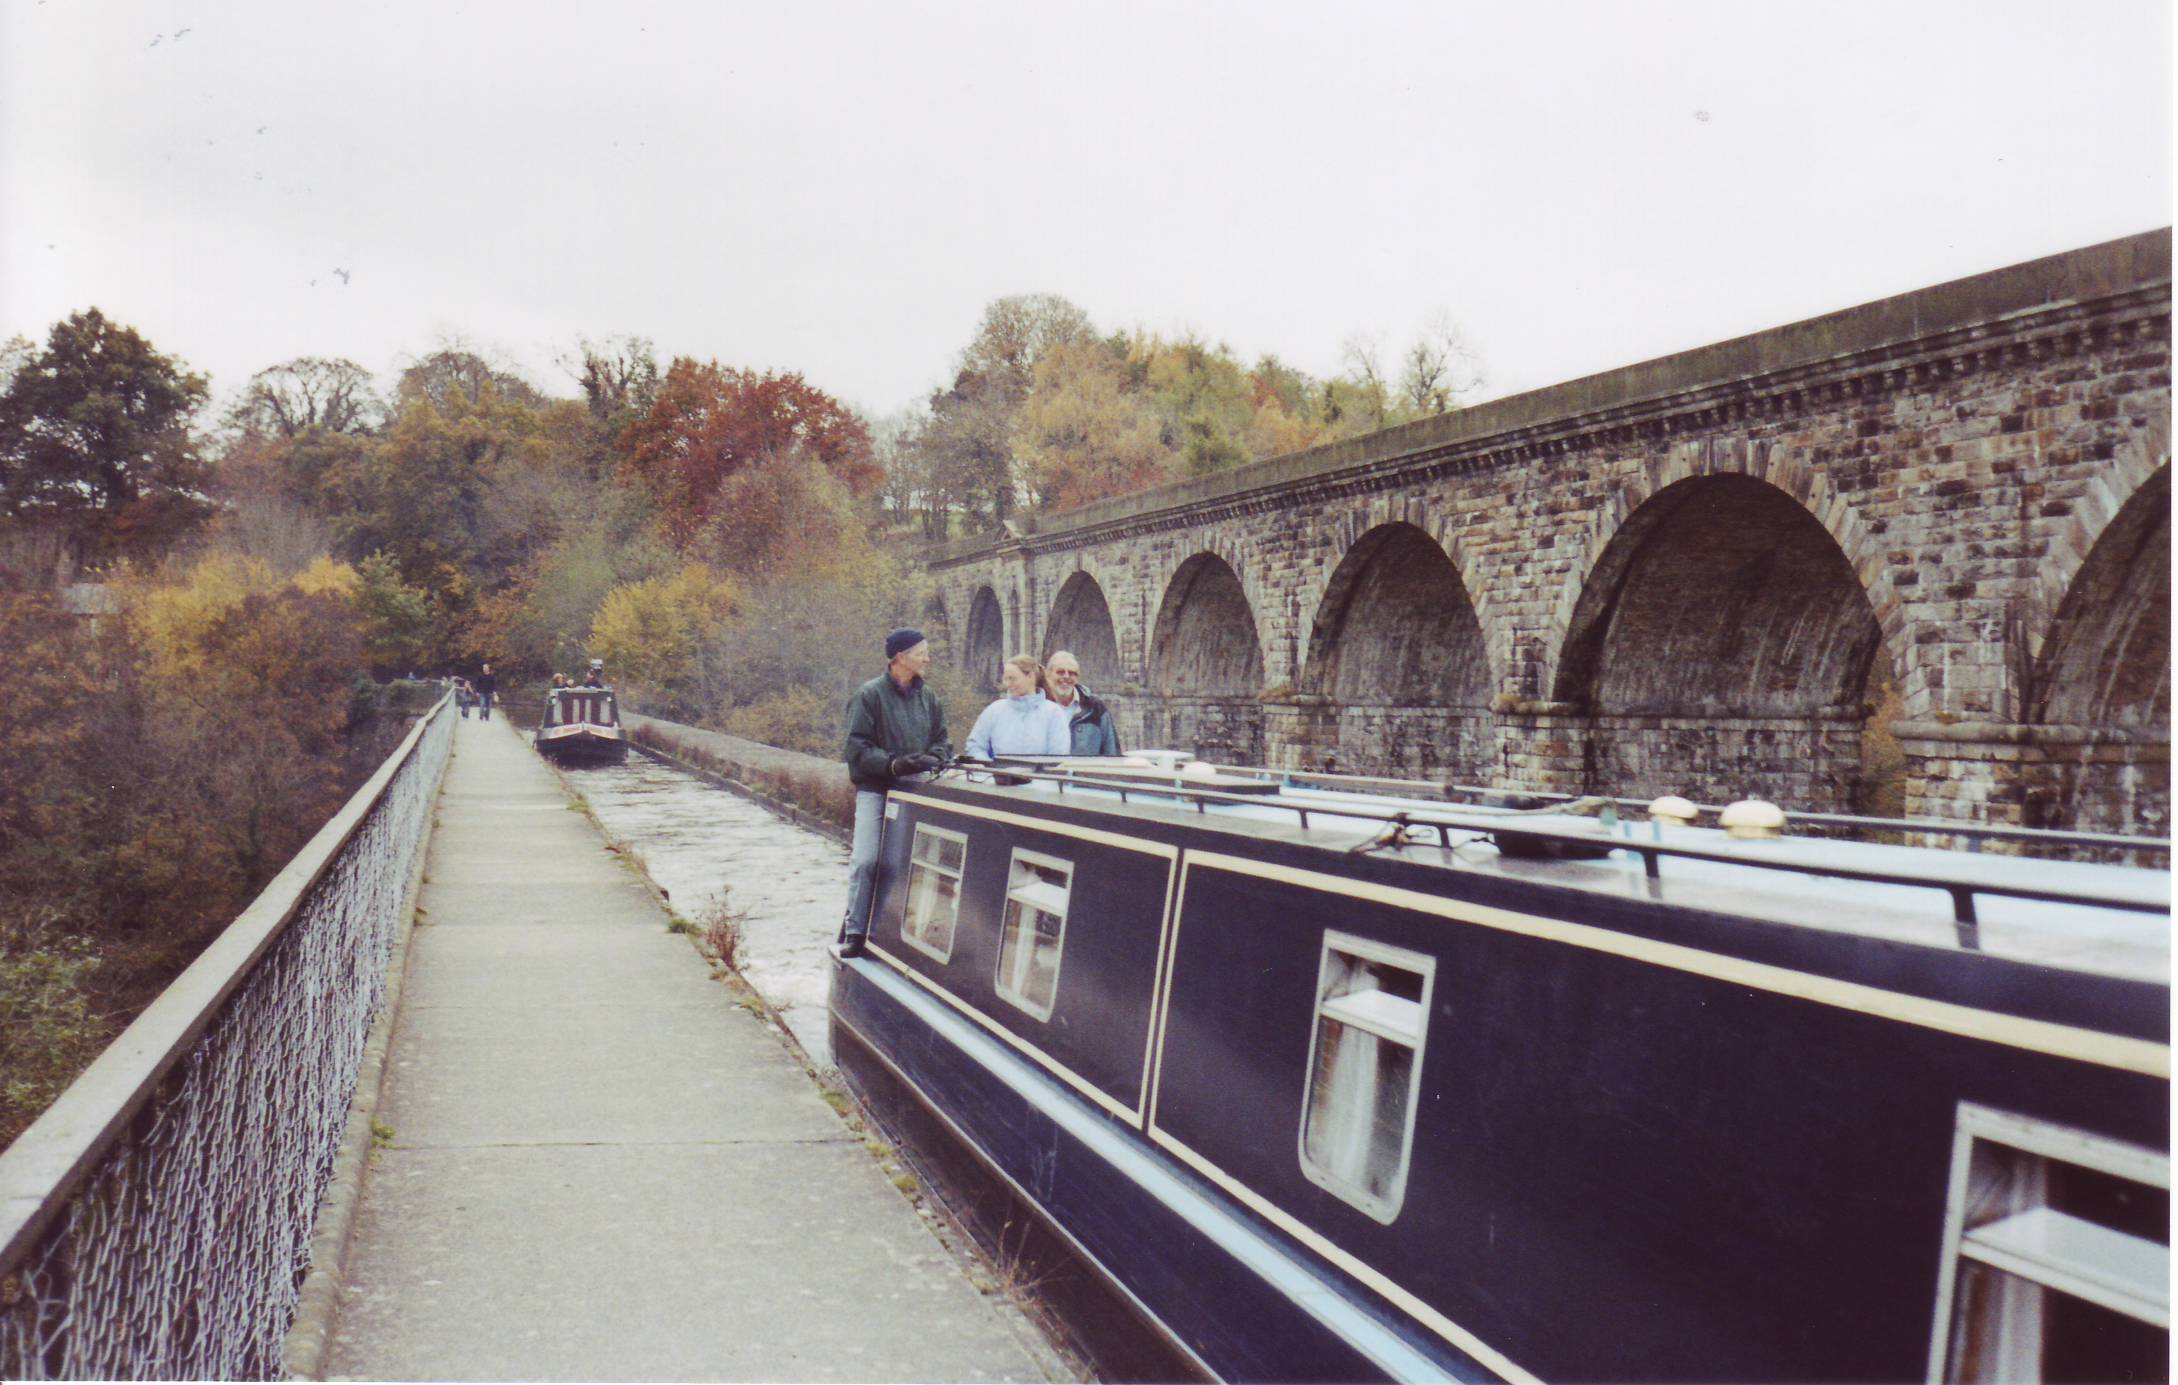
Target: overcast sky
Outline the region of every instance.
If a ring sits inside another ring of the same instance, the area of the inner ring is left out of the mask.
[[[382,374],[454,337],[504,357],[557,393],[573,386],[553,365],[581,336],[647,335],[660,353],[790,370],[873,414],[902,408],[942,382],[992,297],[1042,291],[1071,298],[1101,327],[1188,331],[1329,376],[1357,333],[1395,353],[1435,309],[1449,309],[1486,360],[1490,395],[1528,389],[2168,223],[2172,198],[2168,0],[1886,0],[1882,3],[1006,3],[300,3],[296,0],[0,0],[0,335],[38,339],[66,313],[95,305],[231,391],[256,370],[302,354],[348,357]]]

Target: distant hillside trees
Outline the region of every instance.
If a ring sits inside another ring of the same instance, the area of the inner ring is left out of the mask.
[[[922,412],[894,422],[884,447],[888,474],[883,496],[888,512],[930,539],[1002,525],[1019,510],[1070,508],[1300,450],[1455,408],[1482,383],[1480,364],[1447,312],[1434,313],[1390,373],[1370,338],[1356,337],[1344,349],[1342,375],[1320,381],[1268,354],[1245,366],[1227,346],[1186,334],[1171,338],[1146,331],[1101,335],[1080,308],[1052,294],[996,299],[956,362],[952,383],[931,393]]]

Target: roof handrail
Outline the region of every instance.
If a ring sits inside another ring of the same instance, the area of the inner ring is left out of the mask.
[[[1978,850],[1981,841],[1998,840],[2169,854],[2172,846],[2170,839],[1936,819],[1899,819],[1783,809],[1788,821],[1823,827],[1954,836],[1967,840],[1969,851]],[[1598,796],[1299,770],[1285,770],[1215,764],[1218,773],[1271,779],[1286,783],[1335,783],[1364,784],[1449,798],[1454,793],[1473,796],[1504,795],[1569,802]],[[1620,808],[1646,809],[1649,799],[1610,797],[1604,800]],[[1696,804],[1698,811],[1713,816],[1722,812],[1723,805]]]
[[[1335,808],[1221,792],[1182,784],[1123,776],[1099,776],[1093,768],[1059,772],[1012,764],[986,767],[1012,781],[1043,781],[1115,792],[1124,803],[1132,793],[1187,801],[1202,813],[1212,802],[1294,811],[1304,831],[1311,813],[1406,825],[1437,832],[1441,846],[1451,849],[1454,830],[1489,837],[1514,834],[1584,846],[1631,851],[1642,858],[1646,878],[1659,882],[1664,859],[1685,859],[1832,878],[1942,890],[1952,898],[1954,921],[1970,946],[1969,931],[1978,925],[1974,896],[1985,895],[2168,915],[2171,901],[2138,893],[2053,889],[2041,886],[1963,879],[1944,872],[1887,871],[1827,863],[1776,859],[1744,850],[1728,850],[1563,830],[1527,814],[1508,822],[1505,815],[1424,814],[1411,809],[1376,811],[1344,803]]]

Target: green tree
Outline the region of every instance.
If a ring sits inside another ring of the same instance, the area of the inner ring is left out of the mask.
[[[1170,344],[1153,337],[1138,341],[1133,350],[1144,358],[1147,392],[1163,423],[1164,440],[1179,454],[1179,471],[1191,477],[1229,468],[1254,459],[1245,437],[1256,413],[1254,382],[1224,346],[1213,347],[1190,335]]]
[[[202,498],[203,465],[188,431],[191,418],[207,397],[204,379],[153,348],[140,334],[92,308],[53,325],[45,349],[19,368],[0,402],[0,511],[19,517],[55,517],[74,521],[101,547],[119,549],[164,544],[209,512]]]
[[[354,569],[357,580],[352,597],[360,619],[363,657],[374,671],[389,675],[414,670],[426,661],[431,649],[432,609],[429,593],[402,580],[397,562],[380,551],[363,559]]]

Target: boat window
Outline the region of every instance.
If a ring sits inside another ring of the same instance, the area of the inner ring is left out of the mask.
[[[1072,869],[1071,864],[1051,857],[1016,849],[1009,870],[1008,892],[996,981],[996,994],[1037,1018],[1048,1022],[1054,1005]]]
[[[901,937],[908,944],[942,962],[949,960],[954,938],[966,844],[965,835],[918,823],[914,830],[907,884],[907,902]]]
[[[1432,957],[1331,931],[1325,935],[1300,1144],[1302,1167],[1310,1178],[1379,1221],[1389,1224],[1399,1213],[1408,1166],[1434,966]]]
[[[2169,1160],[2164,1153],[1962,1102],[1955,1138],[1945,1248],[1931,1352],[1929,1381],[2165,1380],[2169,1351]]]

